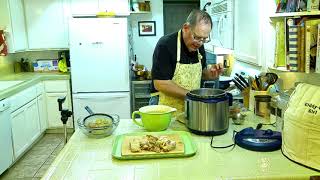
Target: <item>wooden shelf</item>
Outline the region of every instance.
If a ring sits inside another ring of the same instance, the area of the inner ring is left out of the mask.
[[[289,17],[307,16],[315,16],[320,15],[320,11],[312,11],[310,12],[291,12],[285,13],[287,12],[283,13],[274,13],[274,14],[270,16],[270,18],[274,18]]]

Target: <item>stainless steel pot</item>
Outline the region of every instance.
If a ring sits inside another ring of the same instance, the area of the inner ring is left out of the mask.
[[[185,124],[188,129],[192,132],[196,134],[205,135],[214,135],[223,134],[227,132],[229,125],[229,116],[228,118],[229,111],[229,107],[232,103],[232,95],[220,89],[201,88],[189,92],[186,97],[185,102],[185,108],[186,120]]]

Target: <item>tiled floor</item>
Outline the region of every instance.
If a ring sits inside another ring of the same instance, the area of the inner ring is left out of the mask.
[[[24,156],[9,169],[0,176],[0,180],[29,179],[40,179],[44,174],[60,151],[61,151],[64,146],[64,134],[45,134]]]

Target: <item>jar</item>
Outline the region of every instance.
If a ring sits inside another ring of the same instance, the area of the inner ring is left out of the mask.
[[[150,11],[151,9],[150,5],[150,1],[145,1],[145,11]]]
[[[255,98],[255,106],[254,110],[255,114],[264,118],[265,119],[269,120],[270,118],[270,108],[271,96],[267,95],[256,95]]]
[[[132,2],[132,10],[136,12],[140,11],[139,10],[139,5],[138,1],[134,1],[134,0]]]
[[[145,11],[145,7],[146,7],[144,2],[140,2],[138,3],[139,9],[139,11]]]

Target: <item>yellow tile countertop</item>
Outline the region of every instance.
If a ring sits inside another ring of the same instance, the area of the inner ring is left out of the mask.
[[[146,132],[143,129],[137,126],[129,119],[122,119],[117,129],[111,136],[100,139],[92,139],[87,137],[79,130],[77,130],[49,168],[46,173],[43,179],[122,179],[130,180],[133,179],[138,180],[142,179],[151,180],[168,180],[193,179],[197,180],[208,179],[273,179],[277,180],[284,179],[309,179],[310,176],[319,176],[320,173],[309,169],[292,162],[282,155],[281,150],[270,152],[256,152],[247,150],[237,146],[233,150],[229,149],[212,149],[210,146],[211,137],[205,136],[200,136],[192,134],[192,138],[198,149],[196,154],[192,157],[180,158],[153,159],[137,160],[119,160],[112,158],[112,146],[116,135],[134,132]],[[232,143],[232,138],[233,130],[239,131],[247,127],[254,127],[263,120],[249,112],[243,125],[234,125],[231,120],[228,132],[224,135],[216,136],[214,146],[227,145]],[[173,121],[167,131],[182,130],[188,131],[181,123]],[[275,129],[275,127],[268,125],[264,125],[261,129]]]
[[[4,76],[0,76],[0,81],[21,81],[21,82],[15,85],[0,91],[0,100],[8,97],[16,93],[36,84],[39,82],[46,80],[69,80],[70,78],[70,73],[61,73],[57,72],[51,73],[44,73],[26,72],[22,72],[24,73],[11,74]]]

